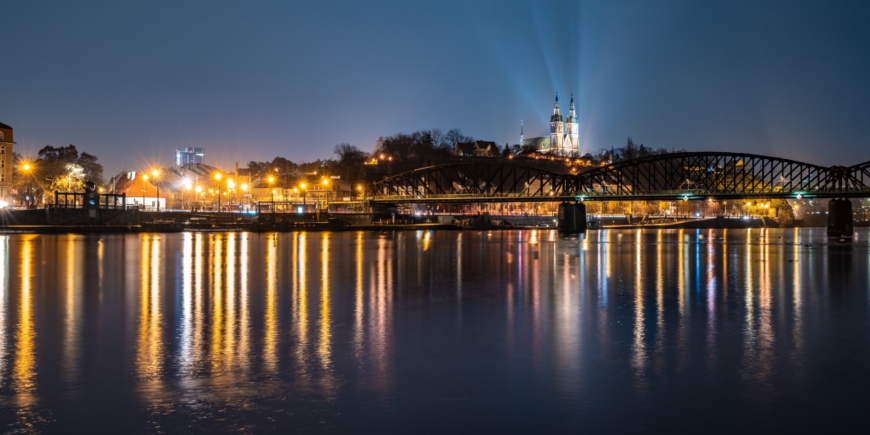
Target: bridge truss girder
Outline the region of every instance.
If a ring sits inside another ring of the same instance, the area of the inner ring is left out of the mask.
[[[489,163],[467,163],[465,164],[449,164],[426,167],[394,176],[376,183],[375,190],[377,196],[402,197],[406,196],[423,198],[428,197],[450,195],[481,198],[505,196],[527,199],[570,194],[579,190],[576,177],[554,173],[517,165]]]
[[[705,152],[701,153],[678,153],[640,158],[600,167],[574,175],[554,173],[509,163],[469,163],[447,164],[423,168],[390,177],[376,184],[376,200],[404,202],[466,202],[557,201],[581,198],[604,200],[698,199],[703,198],[793,198],[800,194],[806,197],[857,197],[870,196],[870,162],[850,167],[824,167],[791,160],[750,154]]]

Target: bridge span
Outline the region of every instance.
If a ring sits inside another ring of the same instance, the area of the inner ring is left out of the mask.
[[[833,198],[866,197],[870,194],[870,161],[849,167],[840,166],[826,167],[785,159],[743,153],[699,152],[695,153],[677,153],[640,158],[588,169],[575,174],[553,172],[521,165],[515,161],[463,162],[430,166],[395,175],[375,183],[373,200],[377,202],[504,202],[598,200],[652,200],[755,198]]]
[[[846,198],[870,197],[870,161],[855,165],[826,167],[787,159],[744,153],[716,152],[686,152],[652,156],[618,162],[573,173],[566,168],[565,174],[522,165],[516,161],[462,162],[425,167],[391,176],[375,183],[372,201],[376,203],[420,203],[551,202],[578,203],[593,200],[676,200],[778,198],[832,198],[831,215],[848,216],[848,231],[851,235],[851,204]]]

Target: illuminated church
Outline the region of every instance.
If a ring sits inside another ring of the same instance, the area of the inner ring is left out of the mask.
[[[562,155],[574,155],[579,154],[579,125],[574,106],[573,95],[571,98],[569,112],[566,120],[563,119],[559,106],[558,94],[556,94],[554,109],[550,121],[550,136],[538,137],[525,139],[523,136],[523,128],[521,124],[521,135],[520,144],[526,151],[535,151],[539,153]]]

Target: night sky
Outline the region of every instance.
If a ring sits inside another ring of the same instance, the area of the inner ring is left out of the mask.
[[[704,151],[741,151],[778,156],[827,165],[870,161],[870,2],[761,2],[467,1],[315,1],[121,1],[3,1],[0,5],[0,121],[14,127],[20,153],[32,156],[44,145],[73,145],[97,155],[108,173],[155,164],[171,165],[176,147],[206,147],[206,163],[223,166],[283,156],[297,162],[331,157],[334,144],[348,142],[370,152],[379,136],[433,128],[458,128],[475,138],[517,144],[521,119],[528,137],[547,134],[554,93],[558,91],[565,108],[572,92],[577,102],[582,151],[623,146],[627,137],[649,146]]]

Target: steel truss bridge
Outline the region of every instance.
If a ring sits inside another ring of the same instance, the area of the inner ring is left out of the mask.
[[[751,154],[719,152],[699,152],[695,153],[676,153],[638,158],[594,168],[575,174],[562,174],[505,162],[463,162],[426,167],[395,175],[375,183],[373,201],[389,203],[430,202],[510,202],[600,200],[682,200],[748,198],[829,198],[870,197],[870,161],[849,167],[840,166],[826,167],[785,159]]]

